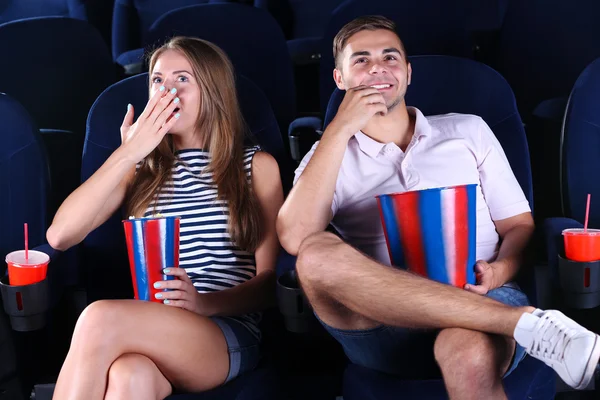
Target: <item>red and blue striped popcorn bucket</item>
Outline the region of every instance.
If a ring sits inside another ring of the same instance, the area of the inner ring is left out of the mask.
[[[476,240],[476,184],[465,185],[421,190],[377,196],[385,236],[392,265],[410,270],[415,273],[439,282],[462,288],[466,283],[475,284]]]
[[[133,284],[135,299],[162,303],[162,301],[155,298],[155,294],[166,289],[155,289],[153,285],[158,281],[175,279],[174,277],[163,274],[163,269],[179,267],[179,243],[180,217],[151,217],[149,218],[132,218],[123,221],[125,231],[126,241]]]

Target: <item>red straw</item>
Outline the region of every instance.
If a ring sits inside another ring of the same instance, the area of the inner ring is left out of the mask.
[[[27,261],[28,257],[28,224],[26,223],[24,223],[24,227],[25,245],[25,258]]]
[[[591,194],[588,194],[587,199],[586,211],[585,218],[584,228],[584,232],[588,232],[587,231],[589,216],[590,204],[591,198]]]

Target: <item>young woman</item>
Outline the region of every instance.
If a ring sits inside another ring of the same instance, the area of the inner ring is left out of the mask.
[[[99,170],[64,201],[47,233],[48,241],[53,248],[64,250],[82,241],[87,234],[105,221],[124,204],[128,215],[139,217],[157,214],[181,217],[180,250],[180,267],[166,272],[180,279],[154,283],[172,291],[159,293],[164,304],[130,300],[106,300],[93,303],[81,315],[76,326],[70,349],[59,376],[53,399],[164,399],[175,389],[198,392],[216,387],[255,367],[259,358],[259,312],[274,301],[274,271],[279,245],[275,230],[276,214],[284,201],[278,167],[274,158],[254,147],[244,147],[244,124],[238,103],[232,65],[225,54],[215,45],[199,39],[176,37],[154,52],[150,62],[150,100],[135,123],[133,106],[129,105],[121,128],[122,144],[107,160]]]

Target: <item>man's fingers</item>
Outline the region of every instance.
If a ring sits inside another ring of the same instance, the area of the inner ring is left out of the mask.
[[[487,287],[480,285],[476,285],[466,284],[464,287],[465,290],[478,294],[483,295],[487,293]]]

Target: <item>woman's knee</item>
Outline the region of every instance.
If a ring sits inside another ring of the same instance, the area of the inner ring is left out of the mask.
[[[162,374],[154,362],[147,357],[139,354],[125,354],[114,361],[109,370],[108,377],[108,386],[106,396],[106,400],[130,399],[134,398],[155,399],[163,399],[171,393],[171,386],[169,382]]]
[[[114,340],[117,333],[113,328],[118,327],[119,313],[119,305],[117,301],[106,300],[102,300],[90,304],[82,313],[78,319],[73,336],[73,346],[97,347],[100,349],[105,345],[109,344]]]

